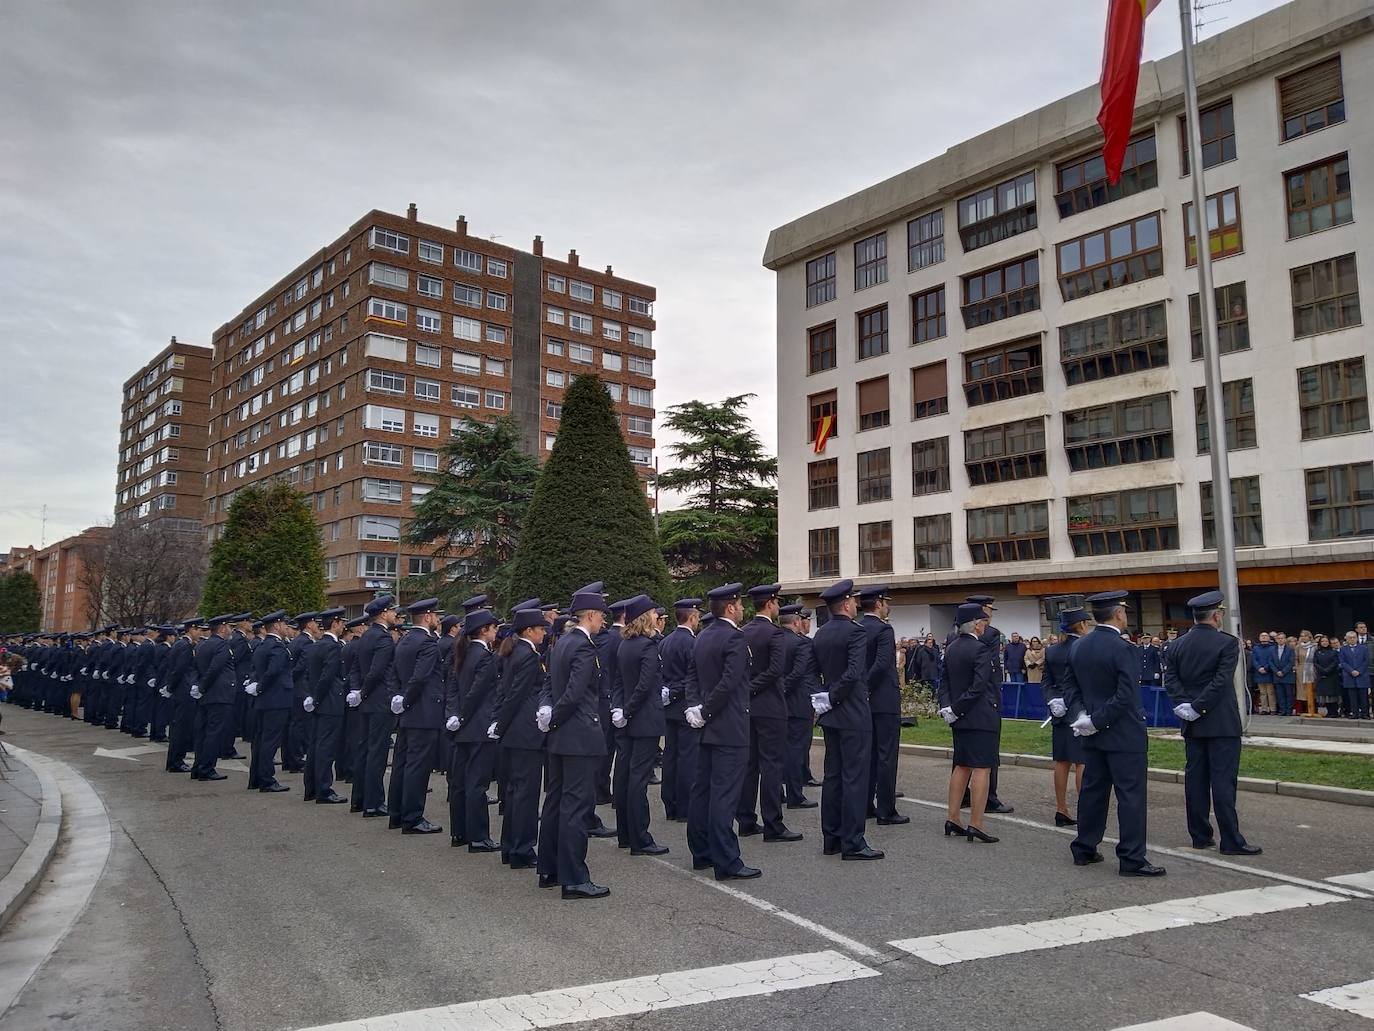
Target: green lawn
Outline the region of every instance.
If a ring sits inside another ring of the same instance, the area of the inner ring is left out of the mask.
[[[1311,783],[1374,791],[1374,760],[1358,756],[1303,753],[1265,748],[1245,748],[1241,753],[1240,776],[1300,783]],[[1021,720],[1004,720],[1002,724],[1001,752],[1046,756],[1050,755],[1051,733],[1049,726],[1042,730],[1037,722]],[[952,734],[948,726],[940,719],[922,719],[918,726],[902,728],[902,742],[947,747],[952,746]],[[1148,763],[1151,767],[1178,770],[1184,769],[1184,747],[1181,741],[1165,740],[1152,736],[1149,745]]]

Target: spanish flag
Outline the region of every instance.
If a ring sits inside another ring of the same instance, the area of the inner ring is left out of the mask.
[[[829,437],[833,433],[835,415],[824,415],[817,422],[814,449],[814,453],[822,455]]]
[[[1119,182],[1124,155],[1131,135],[1142,51],[1145,19],[1160,0],[1109,0],[1100,86],[1101,104],[1098,121],[1104,133],[1103,153],[1109,184]]]

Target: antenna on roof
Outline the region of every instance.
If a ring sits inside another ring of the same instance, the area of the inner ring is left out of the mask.
[[[1201,39],[1202,29],[1206,26],[1214,25],[1226,20],[1228,15],[1222,14],[1209,15],[1205,13],[1212,9],[1229,4],[1233,0],[1194,0],[1193,6],[1194,16],[1194,28],[1195,38]]]

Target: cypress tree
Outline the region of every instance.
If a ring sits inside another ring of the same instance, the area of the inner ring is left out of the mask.
[[[560,430],[537,483],[516,551],[512,588],[515,598],[537,596],[546,600],[565,602],[576,588],[600,579],[613,599],[645,592],[663,604],[671,604],[669,575],[657,541],[645,490],[632,464],[610,398],[598,376],[577,376],[564,398]]]
[[[29,633],[40,629],[41,609],[38,585],[32,574],[21,570],[5,575],[0,575],[0,633]]]
[[[313,510],[302,494],[282,481],[264,487],[247,487],[238,493],[231,504],[224,534],[213,545],[200,609],[205,616],[245,611],[263,614],[282,607],[290,613],[323,608],[325,598],[324,559]]]

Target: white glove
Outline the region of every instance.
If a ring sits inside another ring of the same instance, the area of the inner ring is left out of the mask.
[[[493,721],[488,727],[486,736],[493,741],[499,740],[500,736],[497,732],[497,722]]]
[[[622,729],[628,724],[625,718],[623,709],[619,708],[615,708],[611,710],[611,720],[614,727],[618,729]]]
[[[110,675],[108,671],[103,671],[101,674],[102,679],[109,680]]]
[[[156,679],[151,678],[147,682],[148,687],[156,687]]]
[[[1185,702],[1174,707],[1174,712],[1179,719],[1191,722],[1200,718],[1202,714],[1198,712],[1190,702]]]
[[[69,682],[73,680],[72,675],[68,674],[61,677],[63,682]],[[150,686],[153,686],[155,682],[153,681],[149,681]]]
[[[258,683],[254,681],[249,681],[244,687],[245,693],[253,697],[257,697],[259,692],[259,687]]]
[[[202,697],[202,693],[198,685],[192,685],[189,692],[191,698],[198,700]]]
[[[1049,701],[1048,706],[1049,710],[1053,716],[1057,718],[1065,716],[1067,712],[1066,706],[1062,698],[1054,698]]]
[[[83,676],[87,675],[87,667],[82,667],[79,672]]]
[[[552,710],[550,706],[545,705],[540,707],[536,713],[536,723],[541,732],[548,733],[551,726]]]
[[[827,692],[818,692],[811,694],[810,699],[813,710],[817,716],[823,715],[830,711],[833,707]]]
[[[360,691],[356,690],[350,690],[346,697],[346,702],[349,707],[358,707],[362,700]]]
[[[1071,725],[1075,736],[1083,737],[1090,736],[1098,731],[1094,725],[1090,717],[1085,713],[1080,713],[1078,717]]]
[[[668,687],[665,686],[661,688],[661,704],[666,707],[670,704],[671,693]]]
[[[959,718],[954,712],[952,707],[946,706],[938,709],[938,714],[947,724],[952,726]]]
[[[390,707],[393,714],[399,715],[403,713],[404,709],[404,697],[401,695],[396,695],[391,698]]]
[[[445,725],[446,730],[450,732],[456,732],[459,728],[461,724],[461,720],[457,715],[447,717]]]
[[[171,698],[171,693],[169,689],[164,687],[159,690],[159,695],[164,698]]]
[[[684,713],[687,723],[692,727],[696,729],[700,729],[704,727],[706,722],[702,714],[702,705],[698,704],[687,708]]]
[[[315,707],[315,703],[313,697],[308,697],[302,702],[302,707],[305,712],[310,713],[314,711]]]

